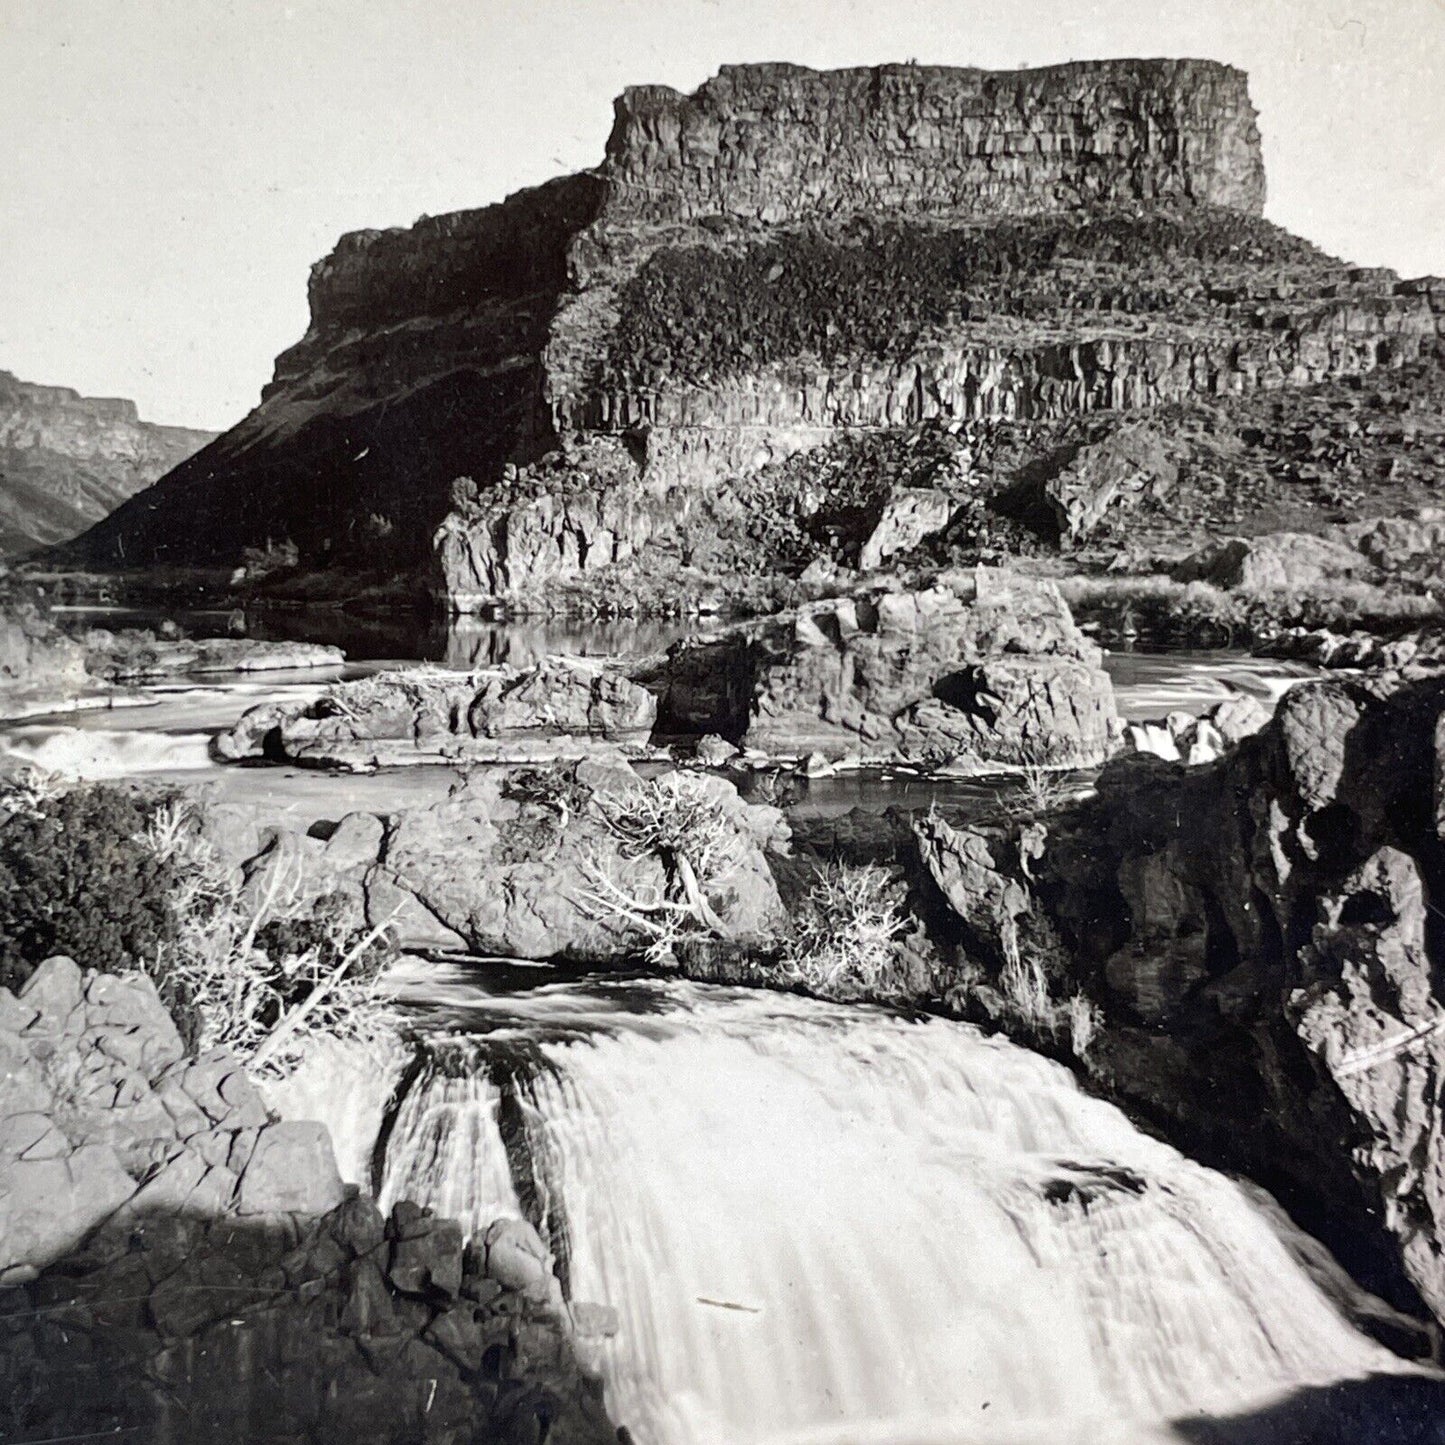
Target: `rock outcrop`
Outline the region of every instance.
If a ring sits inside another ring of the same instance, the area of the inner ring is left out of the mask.
[[[899,65],[820,73],[789,65],[731,66],[690,97],[648,86],[622,96],[603,164],[485,208],[345,237],[310,277],[311,325],[250,417],[82,540],[70,555],[104,567],[241,561],[245,548],[272,548],[306,570],[367,569],[409,574],[456,611],[495,604],[572,609],[706,607],[756,577],[797,578],[822,546],[774,548],[779,518],[810,518],[817,500],[777,492],[787,458],[869,431],[904,449],[911,429],[1050,420],[1355,377],[1434,355],[1445,291],[1340,264],[1260,220],[1265,184],[1253,109],[1242,73],[1208,61],[1100,61],[1009,73]],[[1134,484],[1112,463],[1069,488],[1109,492]]]
[[[249,710],[212,744],[220,760],[272,758],[309,766],[369,769],[384,765],[433,763],[546,761],[585,756],[626,744],[645,751],[656,715],[656,699],[616,665],[577,658],[550,658],[526,668],[501,667],[468,674],[426,669],[381,674],[331,687],[314,703],[266,703]]]
[[[0,1121],[0,1283],[14,1283],[71,1251],[99,1226],[153,1214],[216,1218],[326,1213],[342,1202],[342,1185],[325,1131],[319,1124],[274,1121],[238,1061],[221,1053],[191,1058],[149,979],[141,975],[86,974],[70,959],[52,958],[35,970],[18,997],[0,989],[0,1045],[6,1071]]]
[[[0,717],[15,717],[84,692],[91,682],[85,647],[62,633],[45,617],[33,608],[0,606]]]
[[[1441,1134],[1445,1007],[1440,991],[1442,931],[1432,904],[1445,883],[1445,678],[1387,673],[1295,687],[1284,696],[1271,723],[1212,766],[1183,768],[1146,757],[1122,760],[1103,771],[1095,799],[1015,831],[921,836],[924,862],[954,908],[966,949],[999,968],[1008,954],[1044,957],[1061,989],[1081,991],[1101,1007],[1105,1025],[1089,1049],[1090,1069],[1116,1095],[1209,1158],[1253,1174],[1372,1284],[1445,1320],[1445,1140]]]
[[[614,748],[575,764],[516,769],[478,768],[442,802],[385,815],[348,814],[324,837],[272,829],[236,854],[252,889],[263,895],[276,875],[298,896],[325,896],[373,926],[387,924],[402,947],[525,959],[557,959],[602,964],[636,961],[666,934],[669,917],[701,925],[732,944],[767,944],[778,935],[785,918],[766,852],[787,845],[788,829],[776,808],[743,802],[730,781],[693,772],[644,781]],[[695,846],[676,841],[696,829]]]
[[[0,556],[14,556],[73,538],[213,440],[214,433],[142,422],[132,401],[84,397],[70,388],[23,382],[8,372],[0,371]]]
[[[797,756],[816,752],[866,762],[910,762],[967,774],[1037,766],[1094,766],[1105,760],[1118,739],[1114,697],[1098,648],[1081,634],[1053,584],[982,570],[944,577],[925,592],[888,591],[823,603],[764,622],[739,625],[717,639],[675,646],[663,671],[661,729],[721,736],[774,755]]]
[[[240,1062],[223,1052],[190,1054],[147,977],[86,972],[64,957],[37,967],[19,996],[0,988],[0,1430],[21,1440],[120,1434],[168,1445],[267,1440],[437,1442],[606,1441],[616,1438],[602,1405],[600,1385],[578,1365],[569,1339],[589,1307],[565,1303],[544,1249],[521,1268],[519,1250],[536,1235],[522,1219],[500,1219],[484,1238],[468,1242],[460,1226],[403,1200],[387,1218],[340,1180],[329,1137],[320,1123],[273,1118]]]

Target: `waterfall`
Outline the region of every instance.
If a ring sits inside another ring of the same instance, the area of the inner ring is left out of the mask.
[[[534,1047],[543,1066],[515,1080],[521,1109],[542,1146],[548,1196],[563,1216],[570,1297],[614,1306],[621,1326],[610,1340],[582,1342],[607,1382],[609,1409],[645,1445],[724,1445],[728,1442],[1164,1439],[1168,1420],[1258,1407],[1302,1386],[1408,1367],[1354,1331],[1296,1264],[1263,1215],[1234,1183],[1138,1132],[1117,1109],[1082,1093],[1066,1069],[964,1025],[667,982],[635,1013],[577,996],[570,1023],[553,993]],[[473,1072],[433,1071],[406,1100],[390,1137],[387,1198],[409,1195],[478,1227],[518,1206],[498,1125],[499,1091],[481,1072],[489,1044],[477,1034]],[[511,1000],[498,1036],[516,1038],[518,1003]]]

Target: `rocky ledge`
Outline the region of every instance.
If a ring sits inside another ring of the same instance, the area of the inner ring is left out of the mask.
[[[81,641],[86,654],[86,669],[91,675],[112,683],[132,683],[176,677],[340,668],[345,662],[345,654],[335,646],[298,642],[276,642],[234,638],[196,640],[160,637],[144,632],[112,633],[98,629],[88,632]]]
[[[97,628],[78,638],[67,635],[35,607],[0,604],[0,717],[8,718],[133,700],[126,686],[160,679],[272,671],[336,669],[345,663],[345,654],[338,648],[307,643],[268,642],[243,639],[190,640],[143,631],[108,632]]]
[[[224,761],[270,758],[308,766],[371,769],[379,766],[444,762],[475,763],[572,760],[624,744],[645,755],[656,715],[656,700],[618,665],[568,658],[550,658],[527,668],[504,667],[463,674],[428,668],[378,674],[330,688],[312,704],[263,704],[250,710],[212,743],[215,756]]]
[[[571,1335],[597,1314],[564,1304],[541,1241],[522,1220],[501,1220],[470,1244],[457,1224],[399,1202],[388,1219],[341,1181],[324,1126],[273,1117],[241,1065],[223,1051],[193,1055],[145,976],[84,972],[70,959],[53,958],[37,967],[18,996],[0,988],[0,1421],[6,1438],[29,1439],[134,1433],[159,1445],[270,1441],[496,1442],[501,1445],[615,1440],[594,1382],[572,1356]]]
[[[1401,1305],[1445,1318],[1445,1148],[1440,1129],[1445,1043],[1441,926],[1431,902],[1445,884],[1445,676],[1410,670],[1298,686],[1286,694],[1269,724],[1214,763],[1190,768],[1149,757],[1120,759],[1101,773],[1095,798],[1023,824],[957,829],[938,817],[917,823],[920,858],[946,908],[961,956],[998,984],[1005,970],[1033,959],[1046,989],[1087,1000],[1082,1050],[1095,1081],[1206,1160],[1248,1173],[1266,1185],[1368,1284]],[[961,1006],[978,1011],[1036,1043],[1040,1022],[1000,992],[972,985],[955,992]]]

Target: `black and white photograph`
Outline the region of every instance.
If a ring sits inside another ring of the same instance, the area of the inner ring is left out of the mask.
[[[1445,0],[0,0],[0,1445],[1445,1445]]]

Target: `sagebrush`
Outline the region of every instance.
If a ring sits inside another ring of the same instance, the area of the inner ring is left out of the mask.
[[[323,1035],[382,1050],[396,1040],[401,1021],[380,987],[380,975],[395,956],[388,923],[367,927],[340,895],[304,896],[299,875],[279,852],[249,885],[223,861],[183,803],[168,803],[153,814],[142,837],[146,848],[171,871],[174,931],[142,962],[197,1050],[226,1046],[258,1073],[285,1074],[300,1061],[310,1040]]]
[[[778,967],[782,980],[823,996],[835,998],[884,998],[907,992],[901,969],[900,941],[908,922],[902,908],[904,885],[895,875],[876,865],[830,864],[820,870],[797,910],[792,931],[785,940]]]
[[[154,804],[117,786],[92,785],[59,792],[39,778],[19,778],[0,793],[0,985],[20,987],[39,963],[55,954],[69,954],[85,967],[106,971],[133,970],[172,944],[177,935],[176,916],[168,901],[179,880],[174,862],[157,854],[142,841]]]

